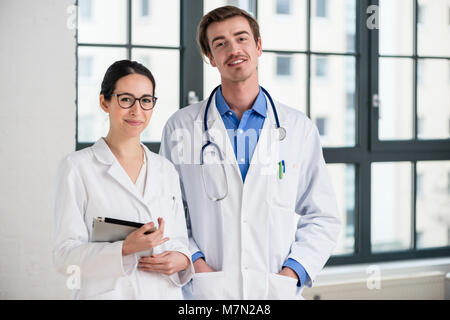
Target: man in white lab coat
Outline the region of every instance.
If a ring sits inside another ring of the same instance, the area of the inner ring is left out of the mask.
[[[202,18],[198,31],[198,41],[203,54],[221,74],[221,86],[206,100],[179,110],[169,120],[164,129],[160,153],[173,162],[180,176],[186,210],[190,249],[196,273],[185,289],[185,296],[200,299],[301,299],[302,287],[309,286],[327,261],[335,246],[340,227],[335,196],[323,157],[318,131],[310,119],[300,112],[275,101],[259,86],[257,67],[262,50],[258,24],[248,13],[235,7],[227,6],[213,10]]]

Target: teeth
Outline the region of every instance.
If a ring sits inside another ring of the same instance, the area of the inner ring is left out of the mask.
[[[233,65],[235,65],[243,62],[245,60],[237,60],[237,61],[230,63]]]

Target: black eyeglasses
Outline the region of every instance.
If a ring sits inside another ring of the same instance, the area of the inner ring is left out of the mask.
[[[129,109],[133,107],[136,101],[136,100],[140,102],[139,103],[142,109],[146,111],[153,109],[156,103],[157,99],[158,98],[150,95],[145,95],[140,98],[136,98],[131,94],[127,93],[123,93],[121,94],[111,94],[111,96],[116,96],[118,101],[119,106],[124,109]]]

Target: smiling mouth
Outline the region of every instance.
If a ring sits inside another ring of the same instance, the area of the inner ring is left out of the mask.
[[[124,121],[133,126],[138,126],[144,123],[141,121],[126,120]]]
[[[227,64],[228,66],[232,66],[232,67],[240,65],[247,61],[246,59],[238,59],[236,60],[235,60]]]

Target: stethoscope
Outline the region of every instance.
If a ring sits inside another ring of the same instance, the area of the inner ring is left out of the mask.
[[[205,110],[203,123],[204,129],[206,136],[206,142],[203,146],[201,150],[200,158],[200,162],[202,169],[202,178],[206,193],[209,199],[213,201],[219,201],[224,199],[228,194],[228,185],[226,177],[226,173],[225,168],[223,164],[224,158],[222,153],[218,145],[212,141],[211,137],[208,131],[208,126],[207,121],[209,109],[213,98],[216,92],[220,87],[220,85],[213,90],[208,99]],[[222,165],[222,173],[224,174],[225,180],[226,185],[224,189],[225,191],[218,195],[210,196],[209,191],[211,191],[211,187],[205,182],[203,170],[205,164],[204,161],[204,150],[209,147],[211,147],[216,150]],[[286,137],[286,129],[280,125],[277,111],[274,103],[272,98],[266,89],[260,87],[263,92],[268,98],[272,108],[276,124],[277,129],[279,133],[279,141],[283,141]]]

